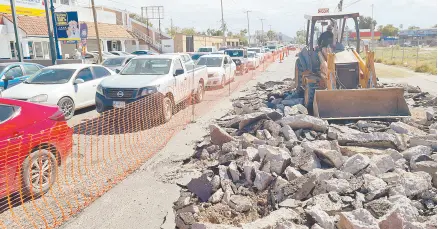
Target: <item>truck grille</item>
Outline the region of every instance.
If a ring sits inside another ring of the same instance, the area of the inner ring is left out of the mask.
[[[105,93],[106,97],[110,98],[121,99],[126,99],[135,98],[135,97],[137,94],[137,89],[118,89],[113,88],[109,89],[105,89]]]

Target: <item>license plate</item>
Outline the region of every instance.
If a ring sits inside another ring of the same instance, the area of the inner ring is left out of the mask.
[[[125,102],[123,101],[113,101],[113,107],[116,108],[125,108]]]

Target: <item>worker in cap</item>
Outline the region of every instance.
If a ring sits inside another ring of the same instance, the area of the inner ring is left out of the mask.
[[[332,31],[333,30],[333,26],[332,25],[328,25],[326,31],[321,34],[318,40],[318,44],[319,48],[322,48],[327,47],[331,44],[333,43],[334,35]]]

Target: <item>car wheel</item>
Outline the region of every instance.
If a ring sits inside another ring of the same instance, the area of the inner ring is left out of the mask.
[[[169,122],[172,117],[173,113],[173,105],[172,100],[168,97],[164,97],[162,107],[162,119],[163,123],[165,123]]]
[[[198,88],[197,94],[195,96],[195,101],[196,103],[200,103],[202,101],[205,94],[204,85],[202,82],[200,82]]]
[[[34,197],[38,197],[46,193],[51,187],[56,180],[58,164],[56,158],[53,154],[49,149],[38,149],[30,154],[23,162],[22,173],[22,178],[24,193],[26,195],[31,195]]]
[[[64,97],[60,99],[58,103],[58,107],[63,111],[66,121],[67,120],[71,119],[73,117],[75,109],[75,105],[72,99],[68,97]]]

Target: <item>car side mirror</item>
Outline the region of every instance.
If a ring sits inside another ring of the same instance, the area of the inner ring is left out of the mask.
[[[174,73],[174,76],[178,76],[179,75],[184,74],[184,69],[176,69]]]
[[[77,78],[79,79],[75,79],[74,84],[81,84],[85,82],[83,79]]]
[[[115,71],[118,75],[121,71],[120,69],[115,69]]]
[[[4,80],[5,81],[13,80],[14,78],[14,76],[12,75],[5,75]]]
[[[244,58],[248,58],[248,56],[246,55],[244,55]]]

